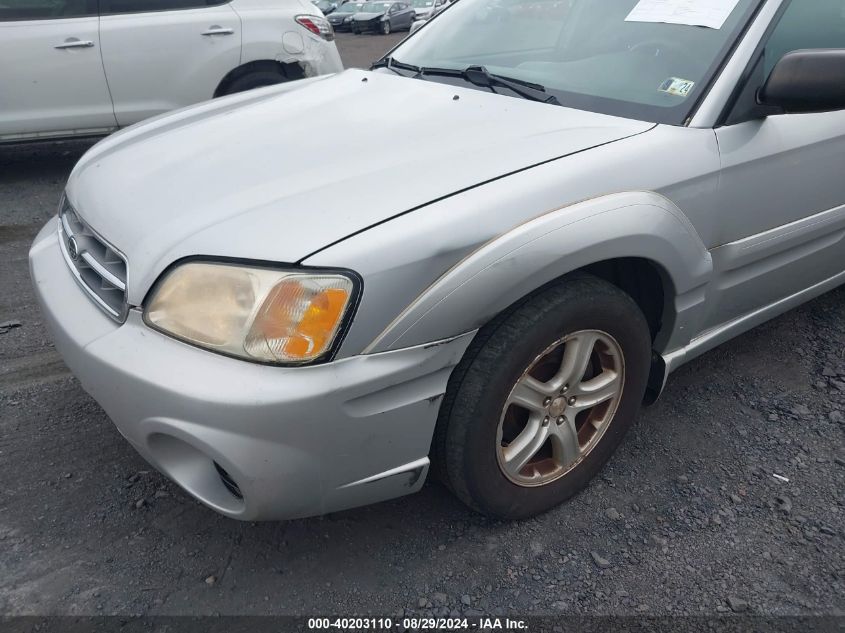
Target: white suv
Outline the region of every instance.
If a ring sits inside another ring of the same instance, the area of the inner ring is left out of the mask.
[[[0,0],[0,142],[105,134],[157,114],[218,96],[303,77],[342,71],[331,26],[309,0],[77,0]]]

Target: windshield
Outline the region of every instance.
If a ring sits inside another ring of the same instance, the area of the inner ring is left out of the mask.
[[[690,0],[461,0],[392,52],[392,60],[424,68],[464,69],[473,65],[483,65],[489,73],[541,85],[565,106],[651,121],[678,124],[683,123],[737,37],[750,18],[761,0],[710,0],[699,4],[723,10],[690,9]],[[459,79],[430,76],[431,80],[459,82]]]
[[[365,3],[360,7],[360,12],[365,13],[379,13],[387,11],[391,5],[391,3],[375,3],[371,2],[369,3]]]
[[[434,6],[434,0],[412,0],[410,4],[415,8],[426,8]]]
[[[350,2],[345,4],[344,4],[335,11],[338,13],[355,13],[360,12],[365,3],[354,3]]]

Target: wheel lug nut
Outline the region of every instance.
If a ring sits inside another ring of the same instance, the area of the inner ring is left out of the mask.
[[[567,401],[570,406],[575,404],[576,402],[576,398],[575,396],[571,396]]]
[[[563,416],[561,416],[557,418],[557,423],[558,425],[562,425],[565,421],[565,417]]]
[[[544,406],[548,406],[551,402],[553,400],[549,397],[546,397],[543,402]]]
[[[543,425],[544,427],[549,425],[550,419],[547,415],[543,420]]]
[[[563,394],[567,393],[569,389],[569,385],[567,384],[566,386],[565,384],[561,390],[561,394]]]

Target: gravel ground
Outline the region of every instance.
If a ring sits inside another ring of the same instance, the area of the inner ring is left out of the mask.
[[[280,523],[240,523],[219,516],[193,501],[143,462],[68,372],[51,345],[30,289],[26,258],[29,242],[53,212],[68,171],[91,143],[77,142],[0,148],[0,263],[0,429],[0,614],[520,614],[714,615],[724,613],[779,615],[842,614],[845,601],[845,450],[845,289],[834,291],[745,335],[678,370],[660,402],[646,410],[603,474],[571,502],[534,520],[500,523],[471,513],[436,483],[411,497],[325,517]],[[351,38],[359,58],[378,56],[389,39],[340,36],[341,47]]]

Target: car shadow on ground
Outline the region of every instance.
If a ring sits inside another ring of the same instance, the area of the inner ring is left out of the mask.
[[[46,142],[0,145],[0,183],[14,183],[36,178],[65,180],[69,172],[82,155],[100,139],[98,138],[68,141]]]

